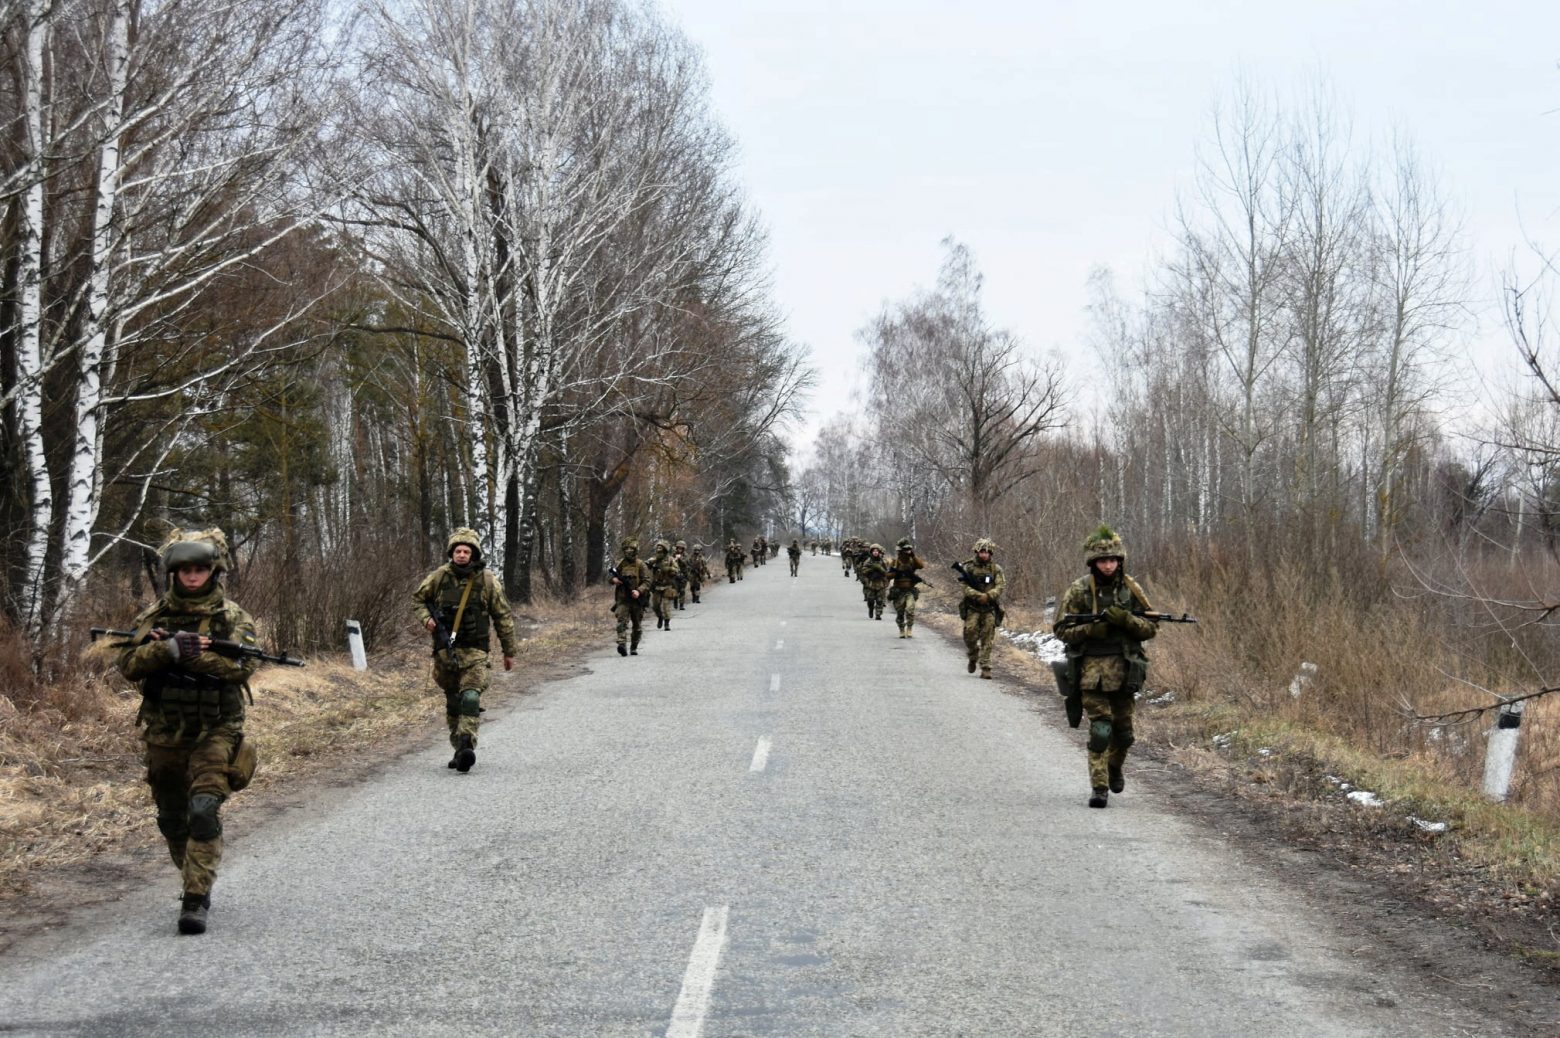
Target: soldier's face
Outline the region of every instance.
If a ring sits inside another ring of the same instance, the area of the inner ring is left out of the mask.
[[[1120,559],[1113,557],[1108,557],[1097,560],[1094,565],[1101,576],[1108,578],[1114,576],[1117,572],[1120,566]]]
[[[981,550],[975,554],[981,563],[985,563],[989,562],[993,554],[988,550]]]
[[[187,593],[192,593],[200,590],[208,581],[212,572],[212,565],[201,563],[189,563],[179,567],[176,571],[176,579],[181,590]]]
[[[470,563],[474,552],[470,546],[462,544],[457,544],[451,553],[451,558],[453,563],[457,565],[466,565]]]

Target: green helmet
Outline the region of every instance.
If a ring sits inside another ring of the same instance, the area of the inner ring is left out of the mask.
[[[675,543],[675,548],[678,550],[686,550],[687,548],[686,542],[682,540],[677,540]]]
[[[901,537],[896,543],[896,548],[901,552],[913,551],[913,543],[909,537]]]
[[[982,537],[975,541],[972,550],[977,553],[984,551],[995,553],[996,549],[995,543],[990,538]]]
[[[625,554],[638,552],[640,547],[638,539],[634,537],[626,537],[620,544],[620,550]]]
[[[160,556],[166,573],[171,574],[184,565],[197,564],[210,565],[215,576],[225,570],[228,563],[226,537],[221,529],[213,527],[205,530],[187,531],[176,529],[172,530],[160,550]]]
[[[482,556],[481,536],[474,529],[463,527],[454,530],[447,539],[446,552],[447,556],[452,554],[457,545],[464,544],[472,549],[472,557],[474,562],[480,560]]]
[[[670,551],[670,546],[666,540],[660,538],[655,545],[655,551],[658,553]]]
[[[1103,524],[1084,542],[1085,564],[1091,564],[1100,559],[1113,557],[1125,564],[1126,556],[1124,545],[1119,535],[1112,531],[1107,525]]]
[[[882,554],[884,550],[880,544],[876,543],[872,543],[867,550],[870,552],[876,552]]]

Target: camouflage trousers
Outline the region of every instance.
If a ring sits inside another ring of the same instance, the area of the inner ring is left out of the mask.
[[[891,589],[888,594],[889,600],[894,604],[896,622],[901,630],[912,630],[914,622],[918,596],[915,590]]]
[[[969,661],[976,662],[983,671],[989,671],[991,667],[991,655],[997,629],[995,608],[982,609],[968,608],[964,622],[963,635]]]
[[[863,594],[871,616],[880,616],[885,606],[885,589],[863,584]]]
[[[479,649],[460,648],[455,650],[456,661],[452,666],[441,654],[434,657],[432,676],[435,684],[444,694],[450,745],[458,749],[461,736],[470,736],[475,748],[480,726],[480,714],[461,713],[462,692],[474,689],[479,695],[489,687],[491,669],[487,652]]]
[[[651,596],[654,615],[659,619],[670,620],[670,613],[675,602],[676,592],[674,586],[660,589],[652,589]]]
[[[203,732],[193,740],[172,740],[167,733],[150,727],[145,736],[146,779],[157,807],[157,824],[166,841],[173,862],[181,873],[185,895],[208,895],[216,878],[223,851],[221,834],[210,840],[197,840],[190,835],[189,813],[191,796],[208,793],[224,800],[230,795],[229,771],[242,735],[242,723],[234,721]]]
[[[789,559],[790,575],[794,577],[798,575],[799,565],[799,557]]]
[[[645,608],[644,599],[640,599],[627,602],[620,602],[613,606],[613,611],[617,618],[616,629],[616,644],[627,645],[630,632],[632,636],[632,647],[637,649],[642,637],[642,627]]]
[[[1107,788],[1109,766],[1122,767],[1135,736],[1134,729],[1135,694],[1124,688],[1127,674],[1127,661],[1119,656],[1087,657],[1083,661],[1080,684],[1083,705],[1090,728],[1091,749],[1088,754],[1088,766],[1091,789]],[[1092,748],[1098,733],[1108,731],[1108,740],[1105,748],[1098,750]]]

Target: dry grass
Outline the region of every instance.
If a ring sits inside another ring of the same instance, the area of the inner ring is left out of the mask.
[[[27,689],[23,695],[0,694],[0,903],[28,892],[44,874],[81,865],[107,850],[160,846],[141,767],[141,745],[133,722],[140,698],[112,671],[109,651],[89,647],[41,693],[26,681],[6,687]],[[442,697],[430,691],[424,641],[412,631],[401,644],[372,655],[368,672],[355,672],[344,655],[315,656],[304,669],[263,667],[252,682],[256,704],[250,708],[247,732],[256,740],[262,765],[251,788],[234,799],[233,811],[266,801],[269,793],[352,761],[373,757],[375,748],[393,746],[397,739],[442,729]],[[509,694],[603,633],[607,597],[597,589],[575,602],[541,601],[516,611],[522,641],[514,679],[494,681],[497,696]],[[27,671],[25,655],[18,665],[0,653],[0,674],[15,666]]]

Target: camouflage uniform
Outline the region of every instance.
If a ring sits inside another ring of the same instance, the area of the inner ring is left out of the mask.
[[[725,555],[725,564],[728,581],[734,583],[743,578],[742,573],[745,556],[737,542],[733,540],[728,543]]]
[[[819,544],[815,539],[808,542],[812,555],[816,556],[818,553]]]
[[[767,555],[767,545],[762,537],[755,537],[751,547],[752,558],[754,567],[763,565]]]
[[[825,540],[823,543],[823,551],[826,556],[832,554],[833,543],[832,540]]]
[[[693,604],[700,604],[700,594],[703,583],[711,578],[711,574],[708,561],[704,555],[702,545],[696,545],[693,549],[692,557],[688,564],[688,588]]]
[[[447,555],[452,555],[459,544],[472,548],[471,562],[458,568],[452,561],[430,572],[412,594],[415,619],[424,626],[433,618],[455,637],[451,652],[440,651],[435,637],[431,679],[444,695],[449,740],[456,753],[448,766],[466,772],[473,762],[480,724],[480,696],[490,686],[490,626],[496,629],[505,659],[516,655],[518,641],[510,607],[498,577],[484,567],[479,534],[468,528],[457,528],[447,540]]]
[[[884,596],[889,584],[888,565],[884,559],[881,546],[873,543],[869,548],[866,556],[856,568],[857,578],[862,586],[869,619],[881,620],[884,606]]]
[[[619,655],[636,655],[642,636],[642,622],[646,603],[649,597],[652,577],[650,567],[638,557],[639,544],[636,539],[628,538],[621,545],[622,558],[616,564],[618,582],[614,587],[614,604],[611,610],[616,617],[616,642]]]
[[[897,556],[889,565],[892,577],[892,586],[888,593],[889,600],[894,604],[897,624],[902,638],[913,638],[913,628],[919,592],[916,571],[925,568],[925,562],[914,553],[912,542],[907,538],[901,538],[896,544]]]
[[[790,575],[794,577],[798,576],[799,562],[802,555],[802,550],[798,542],[793,540],[791,544],[787,549],[790,569]]]
[[[687,549],[685,541],[677,540],[672,553],[678,565],[678,572],[676,578],[676,590],[674,598],[675,609],[681,610],[685,609],[686,592],[688,588],[690,563],[686,553]]]
[[[1107,802],[1107,788],[1118,793],[1124,788],[1123,765],[1134,738],[1134,699],[1146,679],[1148,662],[1141,644],[1157,634],[1156,624],[1131,612],[1152,609],[1142,588],[1125,573],[1126,554],[1121,539],[1104,525],[1083,545],[1090,573],[1074,582],[1058,600],[1055,633],[1068,647],[1068,661],[1074,687],[1079,690],[1089,721],[1088,760],[1092,794],[1089,805],[1103,808]],[[1109,618],[1085,625],[1066,625],[1059,619],[1066,614],[1096,614],[1109,612]],[[1116,573],[1108,579],[1100,574],[1095,563],[1108,557],[1120,560]]]
[[[855,555],[856,538],[846,538],[841,545],[841,557],[843,573],[847,578],[853,575]]]
[[[980,586],[962,583],[963,594],[960,605],[960,615],[964,623],[964,638],[968,657],[967,668],[969,673],[975,673],[978,664],[981,678],[991,678],[991,652],[1002,614],[1000,600],[1005,588],[1005,576],[1001,567],[991,558],[996,546],[988,539],[982,538],[973,545],[975,557],[962,563],[967,578]],[[979,556],[984,552],[989,557],[983,562]]]
[[[678,579],[682,565],[670,552],[670,547],[664,539],[656,542],[655,554],[649,562],[651,574],[652,606],[657,619],[657,628],[669,630],[671,605],[675,600]]]
[[[219,576],[226,568],[226,540],[220,529],[187,534],[176,530],[161,551],[169,583],[163,596],[134,619],[134,636],[120,654],[116,665],[123,677],[139,683],[142,700],[136,723],[144,727],[146,777],[157,811],[157,824],[184,884],[179,929],[185,933],[204,933],[206,909],[223,852],[219,806],[234,792],[247,785],[255,770],[253,747],[244,736],[246,682],[259,664],[255,659],[231,659],[197,647],[183,649],[173,637],[152,637],[152,631],[189,632],[252,646],[257,642],[253,620],[239,605],[225,599]],[[211,566],[211,576],[198,592],[187,593],[177,579],[176,570],[190,564]]]

